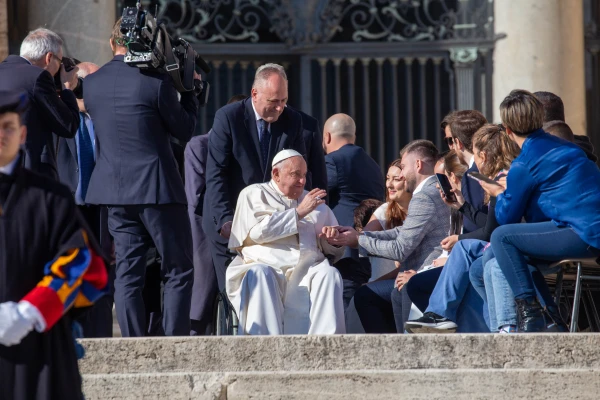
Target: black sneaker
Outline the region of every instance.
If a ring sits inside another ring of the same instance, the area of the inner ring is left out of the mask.
[[[404,326],[406,331],[409,333],[454,333],[458,326],[450,320],[432,312],[426,312],[422,317],[416,320],[407,321]]]

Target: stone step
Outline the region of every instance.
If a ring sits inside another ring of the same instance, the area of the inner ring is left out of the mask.
[[[83,383],[86,400],[101,400],[160,399],[177,400],[181,399],[224,400],[247,399],[322,399],[327,400],[376,399],[421,399],[425,400],[440,399],[526,399],[531,400],[562,399],[597,399],[600,388],[600,369],[543,369],[539,370],[523,369],[431,369],[433,370],[369,371],[256,372],[231,372],[139,374],[110,374],[84,375]]]
[[[600,370],[600,334],[529,334],[507,335],[477,334],[452,334],[448,335],[346,335],[324,336],[222,337],[197,337],[97,339],[81,340],[86,350],[86,355],[80,363],[81,374],[132,374],[279,371],[293,372],[330,371],[372,371],[387,370],[391,371],[431,369],[472,369],[476,370],[495,369],[525,369],[530,370],[553,369]]]

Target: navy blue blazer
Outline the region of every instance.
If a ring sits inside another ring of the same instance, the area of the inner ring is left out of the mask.
[[[322,135],[320,130],[319,123],[317,119],[299,110],[295,110],[302,116],[303,136],[306,149],[306,155],[308,171],[306,179],[305,190],[311,190],[314,188],[327,189],[327,173],[325,164]]]
[[[56,157],[52,132],[61,137],[73,138],[79,126],[79,111],[75,96],[71,90],[62,90],[59,97],[56,90],[53,78],[49,72],[31,64],[20,56],[10,55],[0,65],[0,90],[27,92],[29,97],[29,108],[22,118],[27,128],[27,134],[24,163],[25,167],[42,174],[57,179]]]
[[[227,242],[218,233],[225,222],[232,221],[239,193],[248,185],[265,182],[271,180],[271,163],[275,154],[284,149],[294,149],[306,157],[301,115],[287,106],[277,121],[271,124],[271,137],[268,161],[263,166],[256,122],[251,97],[244,100],[224,106],[216,112],[209,141],[206,176],[206,191],[203,210],[203,227],[206,234],[214,241]]]
[[[190,140],[186,146],[184,154],[185,184],[185,190],[187,199],[188,207],[194,210],[194,213],[200,216],[203,216],[203,205],[206,189],[206,164],[208,152],[208,146],[210,131],[209,133],[204,135],[195,136]]]
[[[474,207],[476,212],[475,216],[479,213],[487,214],[487,206],[484,202],[484,193],[483,189],[479,183],[471,178],[470,179],[465,172],[461,180],[461,191],[465,200]],[[480,228],[475,221],[471,221],[467,216],[463,220],[463,233],[467,233],[472,232]],[[477,165],[474,163],[466,172],[479,172]]]
[[[96,162],[85,200],[91,204],[124,205],[186,203],[183,181],[174,156],[170,141],[170,135],[185,143],[189,141],[195,129],[197,117],[198,102],[192,92],[182,93],[180,101],[168,75],[133,67],[123,62],[123,56],[118,55],[93,74],[86,77],[84,84],[84,98],[85,106],[94,124],[96,139]]]
[[[347,144],[337,150],[326,155],[325,159],[327,168],[329,205],[341,226],[354,226],[354,211],[361,201],[368,199],[377,199],[384,202],[385,192],[385,181],[380,167],[361,147],[351,144]]]

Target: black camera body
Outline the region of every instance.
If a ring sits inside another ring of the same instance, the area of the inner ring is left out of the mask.
[[[210,68],[202,58],[196,53],[188,42],[180,38],[172,39],[168,33],[164,24],[158,24],[154,16],[142,9],[140,0],[136,7],[124,8],[121,21],[120,30],[124,37],[125,43],[120,44],[128,48],[124,59],[125,63],[146,69],[154,69],[169,74],[175,87],[179,93],[193,91],[199,99],[200,105],[205,105],[207,101],[210,87],[209,83],[205,81],[194,79],[195,65],[206,73],[210,73]]]

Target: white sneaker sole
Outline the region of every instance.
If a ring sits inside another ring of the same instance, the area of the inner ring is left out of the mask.
[[[450,321],[438,324],[405,324],[405,330],[409,333],[419,334],[422,333],[431,333],[444,334],[453,333],[457,330],[457,325]]]

